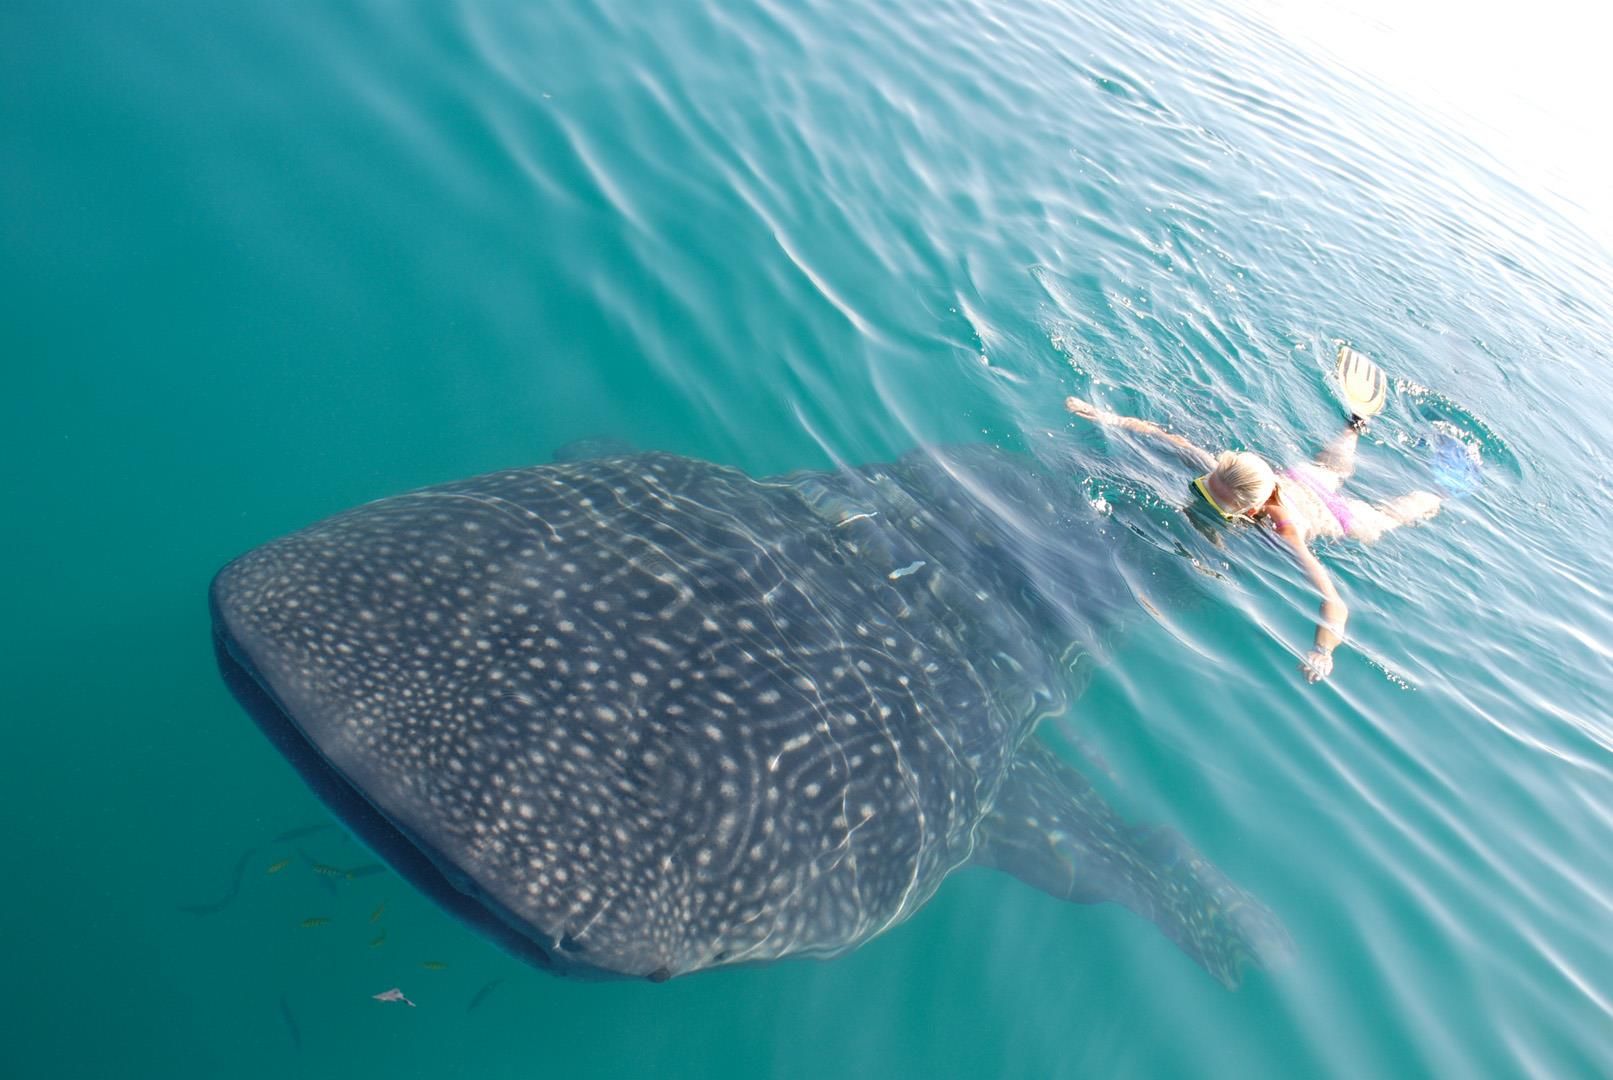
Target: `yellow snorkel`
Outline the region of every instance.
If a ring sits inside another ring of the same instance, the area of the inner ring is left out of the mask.
[[[1234,514],[1229,512],[1220,505],[1210,492],[1207,482],[1209,473],[1195,478],[1192,483],[1199,493],[1211,507],[1227,521],[1233,521],[1243,519],[1247,520],[1248,514]]]

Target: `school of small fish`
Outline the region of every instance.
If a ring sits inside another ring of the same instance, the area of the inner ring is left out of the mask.
[[[355,881],[387,872],[389,868],[379,862],[345,866],[316,859],[298,847],[296,854],[276,858],[264,865],[264,876],[280,875],[295,863],[302,863],[328,892],[337,896],[336,881]],[[230,888],[221,900],[200,904],[180,905],[182,911],[198,915],[215,914],[234,902],[240,891],[242,873],[264,847],[258,846],[243,852],[236,863]],[[284,844],[338,829],[335,824],[321,823],[287,829],[271,838],[268,846]],[[301,1051],[301,1032],[283,993],[278,1002],[280,1016],[295,1050]],[[388,940],[387,929],[379,924],[388,907],[383,899],[368,913],[367,922],[379,931],[367,944],[375,950]],[[475,1009],[504,982],[504,978],[495,978],[483,984],[470,999],[467,1012]],[[378,1002],[404,1004],[412,1008],[417,1006],[399,988],[394,987],[370,996]],[[333,924],[333,917],[325,915],[309,915],[296,923],[301,929],[315,929]],[[424,960],[419,964],[423,970],[437,972],[448,970],[449,963],[439,960]],[[901,570],[900,574],[911,573],[923,564]]]

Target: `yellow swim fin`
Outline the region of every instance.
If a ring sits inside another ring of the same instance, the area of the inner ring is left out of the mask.
[[[1350,413],[1352,424],[1363,428],[1366,420],[1378,414],[1384,408],[1387,392],[1387,380],[1381,369],[1365,355],[1345,345],[1340,345],[1337,356],[1336,375],[1346,406]]]

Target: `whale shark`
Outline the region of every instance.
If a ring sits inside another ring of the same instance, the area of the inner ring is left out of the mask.
[[[1021,454],[974,446],[918,449],[894,462],[757,478],[733,468],[663,452],[588,452],[380,499],[254,548],[222,568],[209,590],[215,651],[224,681],[271,741],[348,828],[423,893],[521,959],[556,974],[663,980],[717,967],[845,953],[910,918],[954,872],[990,866],[1067,901],[1119,903],[1143,916],[1224,985],[1288,951],[1280,921],[1168,829],[1133,827],[1036,731],[1041,720],[1066,713],[1134,600],[1073,481]]]

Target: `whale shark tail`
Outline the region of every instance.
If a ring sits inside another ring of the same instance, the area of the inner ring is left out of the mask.
[[[1174,829],[1133,827],[1122,819],[1082,775],[1033,739],[1022,750],[991,814],[983,821],[974,861],[1006,872],[1058,898],[1080,903],[1117,902],[1154,923],[1165,935],[1223,985],[1236,989],[1247,966],[1273,970],[1293,957],[1292,939],[1274,914],[1196,852]]]

